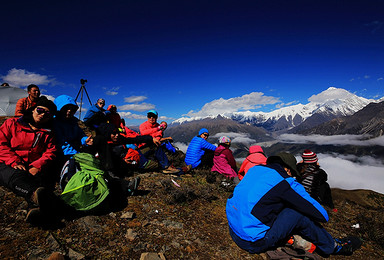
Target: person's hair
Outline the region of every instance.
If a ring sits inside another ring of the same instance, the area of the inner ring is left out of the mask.
[[[4,87],[8,86],[10,85],[6,82],[5,82],[0,85]]]
[[[28,93],[30,90],[31,92],[31,89],[35,87],[35,88],[39,89],[39,87],[38,86],[34,84],[30,84],[27,88]]]

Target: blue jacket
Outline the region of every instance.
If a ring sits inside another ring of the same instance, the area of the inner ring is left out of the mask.
[[[189,145],[186,153],[185,162],[188,165],[192,165],[192,168],[196,168],[201,162],[201,158],[204,154],[206,150],[210,150],[215,151],[216,147],[216,146],[208,142],[204,139],[199,136],[195,136],[191,141]]]
[[[104,109],[99,107],[97,104],[95,104],[89,108],[83,119],[84,122],[86,122],[95,114],[99,112],[101,112],[105,114],[105,115],[110,114],[110,111]]]
[[[328,222],[328,215],[325,209],[305,191],[304,187],[286,173],[284,169],[278,164],[269,164],[265,166],[261,165],[252,167],[247,173],[243,179],[236,187],[231,197],[227,200],[226,211],[229,226],[238,236],[244,240],[253,242],[263,238],[274,222],[280,212],[287,207],[291,208],[299,212],[317,222]]]
[[[79,152],[82,144],[84,145],[87,138],[85,134],[78,124],[78,119],[74,117],[70,119],[64,119],[59,112],[54,119],[54,128],[56,139],[57,148],[62,151],[64,155],[73,155]],[[71,104],[77,106],[77,105],[72,97],[66,95],[62,95],[57,97],[54,102],[57,107],[58,112],[66,105]]]

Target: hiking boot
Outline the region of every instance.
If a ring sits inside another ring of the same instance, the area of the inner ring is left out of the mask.
[[[130,181],[127,188],[127,192],[128,196],[133,196],[139,185],[141,180],[140,177],[137,177]]]
[[[184,167],[182,167],[182,171],[185,173],[190,171],[192,169],[192,165],[188,165]]]
[[[43,216],[39,208],[34,208],[30,210],[29,210],[26,216],[26,217],[25,221],[30,224],[33,225],[37,225],[41,223]]]
[[[33,193],[30,200],[36,206],[40,206],[40,205],[44,200],[45,188],[43,187],[38,187]]]
[[[176,167],[170,166],[165,169],[161,171],[163,172],[161,173],[170,174],[175,174],[180,172],[180,170],[175,168]]]
[[[345,238],[339,239],[335,239],[336,245],[334,252],[331,254],[338,255],[344,255],[349,256],[353,254],[353,252],[361,247],[362,243],[361,239],[357,237],[347,237]]]

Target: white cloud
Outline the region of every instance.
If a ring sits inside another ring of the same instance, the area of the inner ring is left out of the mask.
[[[27,71],[23,69],[18,69],[14,68],[10,70],[9,70],[7,75],[3,76],[1,76],[3,81],[9,83],[11,86],[16,87],[23,87],[27,86],[31,84],[42,85],[53,85],[57,84],[56,80],[55,79],[45,75],[41,75],[36,73]]]
[[[278,137],[278,140],[282,142],[293,143],[314,143],[320,145],[349,145],[366,146],[377,145],[384,146],[384,136],[379,137],[370,139],[366,139],[370,136],[362,135],[335,135],[331,136],[317,135],[306,136],[294,134],[283,134]]]
[[[144,96],[129,96],[131,97],[126,97],[124,98],[124,102],[131,103],[136,103],[144,101],[144,100],[148,98]]]
[[[190,111],[185,115],[192,117],[202,117],[215,115],[220,114],[224,114],[227,112],[235,112],[243,110],[250,110],[258,108],[264,105],[273,104],[280,102],[278,98],[270,96],[264,96],[264,93],[260,92],[251,92],[253,93],[243,95],[243,96],[226,99],[220,98],[207,103],[202,107],[200,111],[194,112],[196,111]]]
[[[148,103],[142,103],[138,104],[129,104],[123,105],[118,107],[118,109],[124,111],[128,110],[137,111],[145,111],[156,108],[155,107],[155,105]]]
[[[142,115],[134,114],[130,112],[119,112],[119,114],[122,118],[133,119],[145,119],[143,120],[147,119],[146,116]]]
[[[356,157],[350,156],[323,154],[318,154],[320,166],[328,173],[328,182],[332,188],[340,188],[349,190],[358,189],[366,189],[375,191],[384,194],[384,166],[381,161],[379,161],[371,157],[367,156],[360,158],[359,162],[352,162],[351,159],[359,159]]]
[[[107,94],[105,95],[108,95],[113,96],[118,95],[119,91],[118,93],[119,87],[115,87],[113,88],[108,89],[105,93]]]
[[[181,151],[185,153],[186,153],[188,146],[187,144],[180,142],[177,142],[173,143],[173,146],[176,147]]]
[[[376,80],[379,81],[380,81],[384,79],[384,78],[381,77]]]

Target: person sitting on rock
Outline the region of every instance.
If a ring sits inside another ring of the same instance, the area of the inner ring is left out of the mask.
[[[30,84],[27,88],[28,93],[28,97],[22,98],[17,101],[15,109],[15,116],[18,117],[22,116],[28,109],[35,106],[40,96],[40,91],[38,86],[33,84]]]
[[[258,145],[254,145],[249,147],[249,154],[243,162],[238,173],[238,176],[241,181],[250,168],[256,165],[265,165],[267,160],[267,158],[264,153],[262,148]]]
[[[177,169],[170,163],[166,154],[161,147],[156,147],[152,145],[140,145],[139,147],[142,153],[146,158],[150,158],[154,157],[159,163],[162,168],[162,172],[167,174],[171,174],[181,172]],[[148,135],[156,139],[161,142],[166,140],[161,138],[163,138],[163,132],[167,126],[166,124],[161,124],[157,123],[158,113],[154,110],[149,110],[147,113],[148,120],[141,124],[139,130],[140,128],[140,135],[144,136]]]
[[[301,156],[302,157],[302,161],[298,163],[297,167],[299,172],[299,176],[297,177],[297,181],[302,184],[308,193],[321,204],[329,207],[335,210],[330,187],[327,181],[328,177],[326,172],[320,168],[317,155],[309,149],[305,149]]]
[[[89,109],[83,119],[85,125],[93,129],[97,129],[100,124],[102,123],[106,123],[107,121],[107,117],[110,113],[110,111],[104,109],[105,104],[105,100],[101,98],[99,98],[95,104],[89,108]]]
[[[52,170],[56,154],[56,147],[52,130],[52,118],[56,111],[56,107],[54,103],[43,96],[37,102],[35,106],[31,107],[25,111],[24,115],[19,118],[11,118],[6,120],[0,127],[0,185],[7,187],[13,191],[16,195],[24,197],[33,207],[27,214],[27,222],[34,223],[34,216],[42,214],[52,214],[55,208],[53,189],[58,176]]]
[[[73,98],[67,95],[60,95],[53,101],[57,107],[58,112],[54,120],[54,128],[56,140],[58,151],[58,167],[62,167],[65,162],[72,156],[82,151],[83,146],[91,145],[93,142],[92,136],[86,136],[86,135],[79,125],[79,119],[74,116],[79,107],[78,106]]]
[[[213,166],[211,170],[214,173],[218,173],[228,178],[233,180],[235,184],[239,183],[239,180],[237,174],[237,169],[236,162],[233,155],[232,151],[229,148],[231,144],[231,139],[226,136],[221,136],[218,141],[219,141],[219,145],[214,152],[213,162]]]
[[[187,149],[185,160],[186,165],[191,165],[192,168],[201,167],[206,167],[211,168],[213,165],[213,160],[214,152],[217,147],[207,141],[209,135],[209,131],[205,128],[201,128],[197,136],[193,137]]]
[[[244,178],[235,188],[226,205],[226,212],[230,235],[235,243],[241,248],[251,253],[261,253],[285,243],[293,235],[299,235],[315,245],[319,251],[326,255],[332,254],[339,255],[350,255],[362,245],[361,239],[354,237],[348,237],[340,239],[334,239],[318,222],[327,222],[329,218],[326,210],[306,192],[303,186],[292,177],[297,175],[296,160],[294,156],[288,153],[280,153],[268,158],[266,165],[258,165],[250,168]]]

